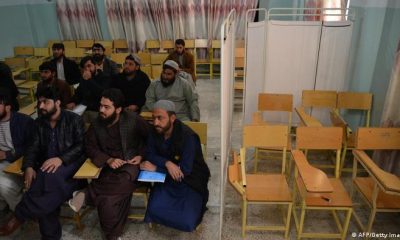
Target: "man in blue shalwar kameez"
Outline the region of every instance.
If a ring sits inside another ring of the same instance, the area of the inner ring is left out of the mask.
[[[200,223],[205,212],[209,194],[207,184],[210,176],[210,172],[208,167],[204,160],[198,135],[186,125],[176,118],[175,111],[175,106],[173,102],[166,100],[161,100],[155,103],[153,110],[153,119],[154,127],[148,139],[148,144],[146,154],[147,161],[141,162],[141,170],[164,172],[168,174],[164,183],[156,183],[152,189],[144,222],[157,223],[180,230],[189,232],[195,230]]]

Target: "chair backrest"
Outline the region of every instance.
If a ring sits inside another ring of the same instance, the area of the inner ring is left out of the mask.
[[[151,80],[152,78],[152,66],[142,66],[140,67],[141,71],[142,71],[147,74],[147,75]]]
[[[366,120],[365,127],[369,127],[370,121],[370,113],[372,105],[372,97],[373,97],[372,93],[350,92],[338,92],[337,97],[337,104],[336,108],[340,111],[341,109],[356,110],[362,110],[366,111]]]
[[[162,65],[152,65],[151,68],[151,77],[153,80],[158,79],[159,79],[162,71]]]
[[[49,48],[34,48],[34,54],[32,55],[37,56],[49,57],[51,54],[51,52]]]
[[[185,42],[185,48],[188,49],[194,49],[195,47],[195,40],[193,39],[188,39],[184,40]]]
[[[65,48],[75,48],[77,47],[76,42],[77,41],[72,41],[73,40],[69,41],[65,41],[61,42],[63,43]]]
[[[172,49],[176,48],[175,47],[175,43],[174,40],[162,40],[160,44],[161,48],[165,50]]]
[[[26,59],[22,57],[6,57],[5,60],[5,64],[7,64],[10,68],[21,67],[26,67]]]
[[[31,46],[16,46],[18,47],[14,47],[14,56],[33,56],[34,54],[34,48]]]
[[[76,47],[79,48],[91,49],[94,43],[94,40],[92,39],[88,39],[84,40],[76,40]]]
[[[400,150],[400,128],[358,128],[356,136],[356,149],[369,150]]]
[[[302,93],[302,106],[305,107],[312,107],[331,108],[336,108],[337,96],[336,91],[316,90],[303,90]]]
[[[152,53],[150,57],[151,64],[160,64],[160,65],[164,63],[164,62],[168,56],[168,54],[166,53]]]
[[[278,148],[282,149],[287,147],[287,139],[288,135],[287,130],[287,126],[283,125],[246,125],[243,129],[243,141],[242,145],[244,148],[251,147],[274,148]]]
[[[198,135],[200,139],[200,143],[206,145],[207,145],[207,132],[208,126],[207,128],[207,123],[203,122],[199,122],[185,121],[184,123],[188,126]]]
[[[126,40],[127,39],[116,39],[118,40],[113,40],[113,48],[116,49],[126,49],[128,48],[128,44]]]
[[[53,44],[56,43],[60,43],[63,41],[59,40],[48,40],[47,47],[51,49],[52,49]]]
[[[304,149],[325,150],[340,150],[342,146],[343,129],[339,127],[296,127],[296,149]]]
[[[145,45],[146,49],[159,49],[160,47],[160,41],[158,40],[154,40],[148,39],[147,41],[146,39]]]
[[[281,111],[290,112],[290,114],[293,110],[293,95],[291,94],[280,94],[264,93],[260,93],[258,97],[258,110],[261,111]]]
[[[69,58],[83,58],[85,55],[85,49],[81,48],[65,48],[65,56]]]
[[[118,64],[121,65],[123,65],[125,61],[125,59],[128,55],[128,53],[112,53],[111,56],[111,60],[112,60]]]

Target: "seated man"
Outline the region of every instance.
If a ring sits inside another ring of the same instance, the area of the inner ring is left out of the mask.
[[[13,111],[11,105],[12,103],[10,93],[2,89],[0,92],[0,213],[0,217],[6,216],[9,208],[13,212],[17,203],[21,200],[22,196],[23,181],[21,177],[3,172],[4,168],[22,156],[30,139],[31,131],[32,131],[33,119],[26,115]]]
[[[179,67],[177,63],[171,60],[167,60],[164,64],[162,73],[160,79],[152,82],[147,90],[146,95],[146,103],[142,110],[147,111],[152,111],[154,103],[160,100],[169,100],[174,102],[176,109],[176,115],[179,120],[184,121],[200,121],[200,112],[198,104],[198,95],[193,83],[191,83],[185,79],[177,76],[178,70],[179,72]]]
[[[60,206],[71,197],[73,192],[81,187],[81,182],[72,178],[85,160],[84,149],[84,125],[81,117],[74,113],[62,110],[60,106],[60,98],[55,88],[45,88],[37,92],[38,108],[39,117],[35,121],[33,132],[32,140],[28,145],[24,158],[22,168],[24,172],[25,187],[27,190],[16,207],[15,212],[15,216],[5,225],[0,228],[0,235],[6,235],[10,234],[22,224],[25,220],[38,220],[42,239],[61,239],[62,233],[62,229],[59,220]]]
[[[56,78],[60,80],[65,81],[70,85],[73,85],[79,83],[80,77],[80,72],[79,68],[77,64],[74,60],[69,59],[65,57],[65,48],[63,43],[54,43],[52,46],[53,59],[51,61],[56,67],[57,71],[56,72]]]
[[[164,183],[156,183],[153,188],[150,196],[145,217],[145,222],[154,222],[178,229],[184,231],[193,231],[201,222],[205,211],[209,193],[207,185],[210,176],[210,172],[208,167],[204,160],[199,137],[193,130],[177,119],[175,113],[175,107],[173,102],[166,100],[161,100],[154,104],[153,117],[154,127],[150,133],[146,153],[146,157],[147,161],[142,162],[140,166],[141,170],[164,172],[168,174]]]
[[[175,51],[170,54],[167,58],[167,60],[172,60],[178,63],[181,70],[191,75],[192,79],[194,83],[196,82],[195,69],[194,71],[195,66],[194,61],[194,57],[190,52],[186,51],[185,46],[185,41],[182,39],[177,39],[175,42]]]
[[[56,78],[56,66],[51,62],[43,62],[39,67],[40,74],[41,80],[38,85],[37,87],[38,89],[45,88],[52,86],[56,88],[58,91],[60,95],[61,105],[62,109],[66,107],[66,104],[70,103],[72,97],[71,94],[71,89],[67,82],[60,80]]]
[[[103,45],[99,43],[94,43],[92,47],[93,60],[96,65],[100,68],[98,69],[102,71],[103,75],[108,76],[106,77],[111,77],[118,74],[119,72],[117,65],[115,62],[105,56],[105,49]]]
[[[150,80],[146,73],[142,72],[140,68],[140,58],[135,54],[129,54],[125,59],[124,67],[122,73],[118,74],[116,78],[112,82],[112,87],[116,88],[121,90],[125,98],[125,102],[123,106],[126,110],[140,112],[140,111],[146,100],[145,93],[150,84]]]
[[[86,124],[89,124],[97,118],[100,104],[101,95],[104,90],[109,88],[111,82],[110,77],[105,76],[102,71],[99,70],[99,66],[95,64],[92,56],[87,56],[81,59],[80,65],[83,70],[81,82],[76,90],[71,102],[67,106],[68,109],[72,110],[79,104],[86,106],[85,112],[83,114],[83,119]]]
[[[88,188],[75,194],[74,198],[69,201],[71,208],[75,211],[79,211],[84,202],[97,207],[101,226],[107,240],[117,240],[121,235],[129,212],[132,194],[136,187],[135,183],[139,169],[139,165],[144,155],[144,149],[146,142],[148,131],[147,123],[138,115],[133,112],[123,110],[122,106],[124,99],[122,92],[117,89],[108,89],[103,92],[101,99],[99,116],[92,124],[87,132],[86,141],[86,149],[87,155],[97,167],[102,168],[99,178],[92,181]]]

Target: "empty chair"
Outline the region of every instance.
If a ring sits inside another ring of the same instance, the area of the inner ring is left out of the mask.
[[[304,108],[305,112],[309,114],[317,119],[324,125],[329,125],[329,111],[336,108],[337,96],[336,91],[320,90],[302,90],[302,101],[301,106]]]
[[[210,76],[210,78],[212,74],[211,71],[212,71],[211,66],[211,62],[208,44],[208,39],[195,39],[195,70],[196,76]]]
[[[207,158],[207,125],[208,127],[207,123],[203,122],[199,122],[185,121],[184,123],[188,126],[198,135],[200,139],[200,143],[202,147],[202,150],[205,161]]]
[[[246,231],[251,230],[284,231],[285,240],[288,238],[290,223],[292,204],[292,199],[290,191],[288,187],[284,173],[286,158],[287,130],[287,126],[269,126],[259,125],[257,126],[245,126],[243,132],[243,145],[240,151],[240,159],[235,153],[233,159],[233,164],[229,165],[228,175],[230,183],[234,188],[242,197],[242,236],[245,236]],[[251,147],[274,147],[282,149],[282,171],[275,174],[247,174],[245,169],[246,159],[246,148]],[[265,204],[283,206],[287,206],[287,212],[283,212],[284,223],[281,225],[253,226],[247,224],[247,207],[251,204]]]
[[[129,52],[129,49],[128,44],[126,39],[116,39],[118,40],[113,40],[113,47],[116,53],[125,52]]]
[[[357,132],[356,141],[356,149],[353,150],[354,159],[353,168],[353,183],[356,189],[361,195],[363,199],[371,210],[368,220],[365,226],[361,221],[361,219],[354,210],[354,216],[357,223],[363,232],[371,232],[376,213],[381,212],[400,212],[400,180],[398,176],[385,171],[378,167],[374,161],[366,154],[365,150],[400,150],[400,128],[359,128]],[[361,164],[368,173],[368,176],[357,176],[357,162]]]
[[[159,51],[160,49],[160,41],[158,40],[153,40],[149,39],[147,40],[146,40],[145,44],[145,48],[146,48],[148,52],[153,53],[155,53]]]

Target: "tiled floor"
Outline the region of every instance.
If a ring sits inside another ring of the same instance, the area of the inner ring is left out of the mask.
[[[156,226],[152,228],[143,223],[134,221],[127,224],[122,239],[137,239],[141,240],[166,239],[209,239],[211,240],[218,239],[219,233],[220,179],[220,167],[219,160],[214,160],[214,154],[219,153],[220,147],[220,81],[216,79],[212,80],[199,79],[197,83],[197,87],[200,97],[201,121],[208,123],[208,127],[207,162],[211,171],[212,176],[209,185],[210,193],[210,197],[208,205],[209,209],[205,214],[203,222],[197,231],[190,233],[182,232],[162,226]],[[226,186],[226,203],[222,234],[222,239],[241,239],[241,221],[240,200],[239,196],[228,183]],[[77,231],[70,220],[62,220],[63,228],[63,239],[67,240],[78,239],[102,239],[101,229],[100,228],[96,211],[92,210],[83,220],[85,227],[82,231]],[[400,233],[400,214],[384,213],[378,214],[374,227],[374,232],[381,233]],[[250,223],[262,224],[268,221],[275,222],[276,219],[281,219],[280,212],[276,211],[273,207],[259,206],[250,207],[248,213]],[[307,229],[326,231],[335,230],[334,222],[330,221],[330,216],[320,213],[310,213],[310,221],[306,222]],[[11,236],[3,239],[28,240],[40,239],[39,230],[37,224],[33,222],[28,222],[19,230]],[[233,149],[238,149],[241,141],[241,112],[235,112],[233,118],[232,143]],[[266,232],[255,231],[246,233],[246,239],[283,239],[283,234],[278,232]],[[348,239],[352,239],[350,233],[359,231],[352,219],[350,226]],[[290,239],[296,239],[296,233],[293,221],[292,222],[290,234]],[[351,185],[349,175],[344,178],[345,185],[349,189]],[[358,211],[367,220],[367,210]],[[139,200],[135,200],[132,205],[137,205],[141,204]],[[246,165],[250,168],[253,166],[250,160]],[[65,214],[71,213],[69,209],[65,207]]]

